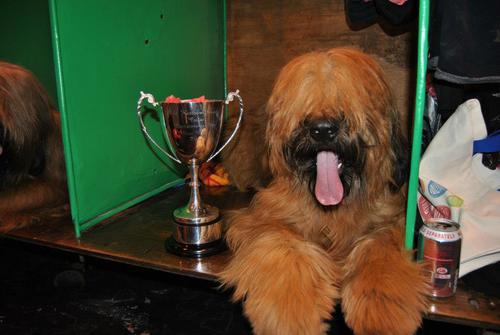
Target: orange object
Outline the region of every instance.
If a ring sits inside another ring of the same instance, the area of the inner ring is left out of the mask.
[[[191,102],[206,102],[207,100],[204,95],[197,98],[182,100],[179,98],[172,95],[171,95],[167,97],[164,102],[167,103],[172,103]]]
[[[204,97],[206,96],[201,96],[197,98],[194,98],[187,101],[191,102],[205,102],[208,100]]]
[[[209,186],[225,186],[230,185],[229,175],[222,164],[220,163],[217,164],[213,162],[206,162],[201,165],[199,172],[200,179],[204,185]]]
[[[180,103],[181,101],[181,99],[176,97],[172,95],[171,95],[167,97],[164,102],[167,103]]]

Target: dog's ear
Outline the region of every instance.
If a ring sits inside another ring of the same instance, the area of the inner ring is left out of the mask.
[[[391,191],[395,192],[399,190],[407,181],[408,177],[409,161],[409,152],[408,143],[401,130],[400,121],[397,117],[393,117],[391,121],[391,134],[392,164],[392,178],[393,180],[390,186]]]

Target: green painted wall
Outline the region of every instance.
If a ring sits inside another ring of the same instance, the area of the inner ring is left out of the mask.
[[[20,65],[32,71],[38,78],[45,87],[55,103],[57,103],[55,75],[53,61],[53,55],[51,45],[51,36],[48,4],[47,0],[0,0],[0,60],[6,61]]]

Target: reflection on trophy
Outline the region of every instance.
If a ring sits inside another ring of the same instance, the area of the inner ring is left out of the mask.
[[[224,246],[222,231],[222,222],[218,208],[202,202],[200,195],[198,173],[199,165],[214,158],[232,139],[238,130],[243,114],[243,103],[238,91],[228,94],[226,100],[197,100],[193,101],[168,98],[165,102],[161,102],[162,112],[160,117],[163,133],[169,144],[172,154],[159,145],[150,135],[147,130],[142,117],[142,103],[145,99],[155,107],[160,105],[151,94],[146,94],[142,92],[137,105],[137,112],[142,130],[148,140],[167,156],[178,163],[187,164],[190,170],[191,180],[190,184],[191,192],[188,204],[173,211],[174,230],[172,235],[167,241],[166,246],[168,251],[180,255],[194,257],[200,257],[213,254],[221,250]],[[228,140],[215,152],[222,129],[225,106],[232,102],[235,96],[239,101],[239,118],[235,128]]]

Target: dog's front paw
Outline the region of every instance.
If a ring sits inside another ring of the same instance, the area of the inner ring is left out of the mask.
[[[426,307],[426,300],[425,296],[426,284],[416,271],[411,275],[396,275],[392,277],[387,272],[385,277],[372,273],[372,277],[363,277],[355,278],[345,284],[342,295],[342,306],[346,322],[356,335],[373,335],[377,334],[392,335],[413,335],[421,324],[422,315]]]
[[[293,296],[293,292],[288,292],[283,288],[278,296],[278,291],[274,288],[272,293],[268,298],[264,295],[249,295],[244,302],[244,312],[252,324],[254,334],[259,335],[319,335],[326,334],[329,328],[327,321],[333,309],[329,302],[323,306],[317,306],[312,298],[303,295]],[[318,297],[318,294],[313,293],[313,297]],[[322,299],[327,301],[327,296]]]
[[[316,246],[305,242],[282,244],[278,241],[273,242],[271,237],[271,243],[266,239],[254,241],[250,247],[238,251],[228,267],[220,277],[227,286],[235,286],[234,296],[235,300],[243,300],[244,311],[251,323],[255,334],[264,335],[314,335],[325,334],[328,329],[327,321],[331,316],[335,301],[338,297],[338,291],[333,266],[327,255]]]

